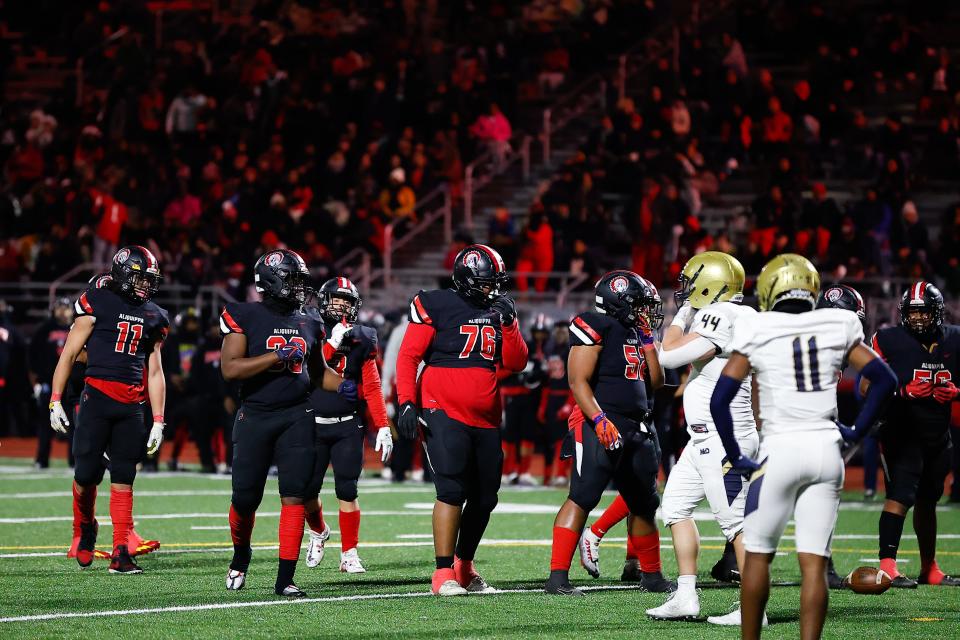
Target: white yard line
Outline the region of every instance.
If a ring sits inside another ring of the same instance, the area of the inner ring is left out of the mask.
[[[45,614],[6,617],[0,618],[0,623],[45,621],[75,618],[106,617],[160,613],[175,613],[227,609],[252,608],[274,606],[287,606],[319,603],[434,597],[430,592],[417,592],[415,593],[394,593],[295,599],[276,599],[263,601],[231,602],[151,608],[78,612],[64,612]],[[640,585],[610,585],[608,586],[590,586],[580,587],[583,591],[636,590],[640,589]],[[487,595],[543,593],[543,589],[504,589]]]

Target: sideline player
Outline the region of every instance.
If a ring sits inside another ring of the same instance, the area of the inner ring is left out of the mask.
[[[514,302],[500,291],[508,279],[501,256],[487,245],[473,244],[462,250],[455,258],[453,273],[454,289],[421,291],[410,302],[410,319],[397,360],[397,383],[400,408],[397,423],[398,432],[406,439],[415,439],[419,424],[423,425],[426,452],[437,493],[433,516],[436,569],[432,578],[432,590],[435,595],[448,596],[492,590],[474,568],[474,555],[498,500],[503,461],[500,438],[501,402],[497,381],[497,367],[514,372],[524,370],[529,352],[519,329]],[[421,361],[426,363],[418,381],[416,372]]]
[[[738,320],[730,347],[733,352],[716,383],[710,405],[712,418],[734,472],[751,477],[745,508],[744,537],[745,556],[741,586],[741,635],[748,640],[759,638],[770,587],[769,568],[786,524],[792,516],[795,521],[797,555],[802,577],[800,600],[800,637],[805,640],[821,637],[828,601],[826,570],[844,476],[841,441],[861,439],[877,419],[882,405],[897,384],[893,372],[863,341],[863,328],[856,314],[842,309],[814,309],[820,285],[820,276],[808,260],[796,254],[783,254],[766,263],[756,285],[760,314]],[[752,368],[757,385],[763,438],[759,464],[742,453],[735,435],[731,406]],[[836,389],[840,372],[847,361],[873,384],[852,428],[838,425]]]
[[[958,389],[954,381],[960,374],[960,327],[943,324],[944,300],[939,290],[930,283],[918,281],[903,293],[899,307],[900,325],[879,330],[873,338],[873,347],[892,367],[898,378],[898,392],[888,408],[880,432],[887,495],[879,521],[879,548],[880,568],[893,577],[893,588],[916,588],[918,583],[945,586],[960,586],[960,579],[946,575],[939,568],[935,559],[937,526],[936,505],[941,497],[951,462],[950,420],[952,403],[957,398]],[[896,558],[907,512],[911,507],[921,560],[920,575],[916,581],[899,573]]]
[[[362,300],[356,287],[347,277],[336,277],[325,282],[318,292],[319,311],[329,338],[322,344],[323,356],[329,366],[342,375],[360,383],[358,399],[351,401],[336,392],[316,388],[311,395],[310,402],[314,410],[316,458],[312,481],[306,495],[305,510],[310,540],[306,556],[306,565],[312,568],[318,566],[324,555],[325,542],[330,537],[330,528],[324,521],[319,494],[328,465],[333,467],[336,496],[339,502],[339,526],[341,541],[340,571],[354,574],[366,572],[357,552],[361,514],[358,500],[358,482],[363,466],[363,419],[364,405],[368,408],[377,430],[375,450],[382,451],[381,461],[386,463],[392,453],[393,443],[376,361],[377,335],[374,329],[357,323]]]
[[[254,275],[257,291],[264,295],[261,302],[227,304],[220,317],[222,335],[221,366],[224,380],[240,381],[242,403],[237,415],[233,432],[232,496],[229,517],[234,554],[226,576],[226,589],[237,590],[244,588],[252,552],[250,542],[257,509],[261,502],[269,467],[277,465],[281,506],[279,529],[279,558],[275,594],[290,597],[306,596],[293,580],[304,531],[304,497],[314,469],[314,420],[308,400],[312,386],[308,363],[318,341],[324,337],[324,327],[319,316],[303,308],[308,294],[309,273],[301,257],[291,250],[276,250],[261,256],[255,264]],[[314,371],[322,372],[321,387],[355,398],[356,386],[328,369],[321,359],[313,357]]]
[[[683,405],[690,439],[668,478],[662,500],[662,519],[670,529],[678,565],[677,589],[662,606],[645,610],[654,619],[674,620],[693,619],[700,615],[700,601],[696,586],[700,537],[693,512],[705,497],[717,523],[727,540],[735,546],[738,567],[743,563],[742,528],[746,486],[742,475],[731,471],[710,414],[710,396],[729,355],[734,326],[757,313],[742,303],[745,272],[738,259],[725,253],[709,251],[694,256],[685,264],[680,276],[680,288],[675,294],[679,309],[664,337],[660,355],[661,366],[674,369],[693,365],[683,395]],[[755,457],[760,445],[752,404],[752,383],[749,374],[742,382],[730,407],[734,420],[735,437],[744,455]],[[710,617],[707,621],[718,624],[740,625],[739,609],[726,615]]]
[[[646,383],[655,389],[663,385],[663,370],[658,361],[653,332],[662,324],[662,303],[654,286],[634,272],[619,269],[604,275],[595,285],[596,311],[579,314],[570,324],[569,383],[577,404],[569,420],[573,433],[575,457],[568,497],[555,518],[549,577],[544,590],[550,594],[568,596],[585,595],[569,583],[569,568],[589,512],[596,506],[611,480],[629,508],[628,537],[637,550],[649,550],[659,559],[659,536],[654,519],[659,500],[657,481],[660,453],[655,430],[649,424],[651,410]],[[658,570],[643,577],[652,584],[667,583]],[[588,416],[593,428],[583,428]]]
[[[94,286],[81,294],[75,305],[76,316],[53,375],[49,407],[51,424],[54,430],[65,433],[69,423],[61,398],[74,364],[86,347],[87,365],[74,434],[74,534],[79,533],[76,549],[70,548],[81,568],[89,567],[93,561],[99,524],[94,516],[97,490],[105,471],[104,454],[109,452],[111,484],[110,511],[113,528],[113,549],[109,571],[116,574],[137,574],[143,572],[131,557],[130,545],[133,526],[133,485],[145,445],[150,455],[158,450],[163,438],[163,418],[166,390],[160,351],[169,326],[167,312],[150,300],[158,291],[161,275],[158,262],[149,250],[140,246],[128,246],[119,250],[112,259],[111,276],[102,287]],[[153,413],[153,423],[148,435],[142,407],[148,396]]]

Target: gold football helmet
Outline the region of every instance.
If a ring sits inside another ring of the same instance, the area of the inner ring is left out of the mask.
[[[788,253],[775,257],[764,266],[757,280],[756,289],[760,311],[771,311],[777,302],[790,299],[809,301],[811,310],[814,308],[820,289],[820,276],[813,264],[803,256]]]
[[[688,301],[694,309],[700,309],[712,303],[741,299],[745,278],[745,272],[740,262],[734,257],[726,253],[715,251],[707,251],[691,257],[685,265],[679,277],[680,289],[674,293],[678,308]]]

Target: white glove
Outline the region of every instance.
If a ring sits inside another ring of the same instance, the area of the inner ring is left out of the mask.
[[[696,314],[696,310],[691,306],[689,302],[685,302],[678,310],[671,322],[671,326],[677,326],[681,328],[681,330],[686,331],[690,322]]]
[[[352,329],[352,325],[348,324],[344,321],[342,321],[335,325],[331,331],[331,335],[327,342],[334,350],[338,350],[340,347],[343,340],[348,336]]]
[[[386,462],[391,456],[394,446],[391,431],[389,426],[379,428],[376,439],[375,451],[382,451],[381,458],[381,462]]]
[[[152,456],[158,451],[163,441],[164,429],[164,423],[160,422],[154,422],[151,429],[147,443],[147,454]]]
[[[50,423],[52,428],[59,433],[66,433],[70,423],[66,413],[63,408],[60,400],[49,402]]]

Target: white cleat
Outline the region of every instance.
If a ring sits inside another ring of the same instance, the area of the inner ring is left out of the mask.
[[[537,485],[536,479],[529,473],[525,473],[518,476],[517,480],[517,484],[520,486],[532,487]]]
[[[361,562],[361,561],[355,548],[341,553],[340,571],[352,574],[356,574],[365,573],[366,571]]]
[[[580,538],[578,546],[581,560],[581,564],[586,571],[594,578],[600,578],[599,557],[599,550],[600,538],[594,534],[590,528],[586,527],[583,531]]]
[[[659,620],[692,620],[697,618],[700,613],[700,606],[699,597],[696,591],[689,593],[683,594],[679,591],[674,591],[663,605],[646,610],[646,614],[652,618]]]
[[[226,578],[226,588],[229,590],[241,590],[245,585],[245,580],[246,576],[245,572],[229,569]]]
[[[569,483],[567,477],[554,477],[551,483],[551,486],[556,487],[566,487]]]
[[[741,626],[741,610],[738,604],[735,609],[729,613],[721,616],[711,616],[707,618],[707,622],[713,624],[723,626]],[[762,626],[764,627],[768,626],[768,620],[765,612],[762,619]]]
[[[450,596],[456,596],[467,595],[469,592],[464,588],[455,580],[445,580],[435,594],[443,597]]]
[[[325,524],[324,532],[317,533],[308,528],[309,540],[305,561],[307,568],[315,568],[322,561],[325,551],[325,542],[329,539],[331,531],[329,525]]]

